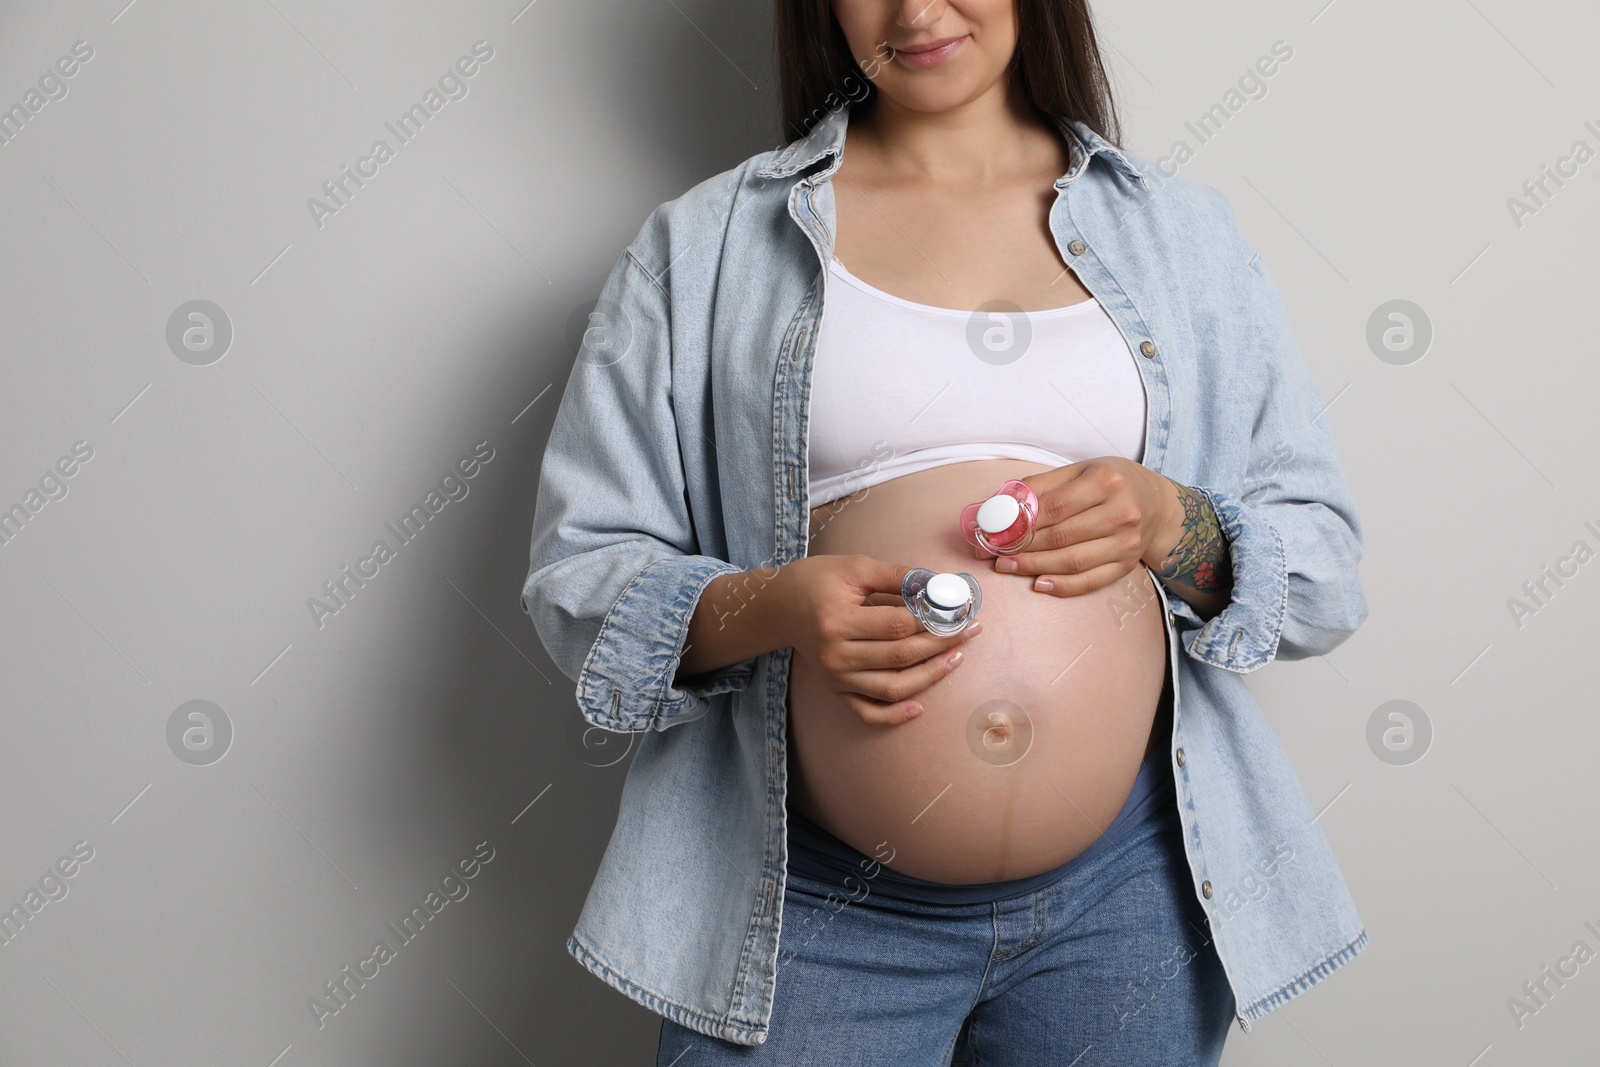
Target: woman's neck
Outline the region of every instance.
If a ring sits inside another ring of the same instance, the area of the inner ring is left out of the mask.
[[[1058,133],[1029,106],[1011,101],[1000,82],[988,92],[969,102],[936,113],[906,109],[880,94],[868,111],[859,117],[852,113],[847,130],[846,156],[855,155],[854,163],[866,163],[885,180],[907,180],[950,188],[979,187],[1000,183],[1019,173],[1035,173],[1042,167],[1063,174],[1067,150]]]

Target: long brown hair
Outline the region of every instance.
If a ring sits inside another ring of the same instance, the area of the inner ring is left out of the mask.
[[[1015,89],[1044,117],[1057,116],[1080,121],[1120,148],[1120,124],[1086,0],[1016,0],[1019,40],[1007,72]],[[776,64],[780,77],[782,136],[784,143],[803,137],[822,116],[849,103],[857,115],[866,112],[876,100],[877,92],[852,54],[842,30],[832,12],[832,0],[775,0],[775,32]]]

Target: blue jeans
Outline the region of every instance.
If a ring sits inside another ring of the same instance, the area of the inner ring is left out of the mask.
[[[708,1067],[726,1064],[821,1065],[828,1067],[985,1067],[1215,1067],[1234,1016],[1234,999],[1192,885],[1176,809],[1168,805],[1089,861],[1047,887],[1009,900],[963,905],[935,905],[887,899],[866,890],[847,900],[838,889],[791,873],[787,881],[775,1002],[768,1041],[762,1046],[744,1046],[700,1034],[663,1018],[657,1067]]]

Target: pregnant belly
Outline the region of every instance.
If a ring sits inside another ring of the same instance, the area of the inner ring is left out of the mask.
[[[1032,589],[1032,576],[997,573],[961,539],[956,520],[962,505],[985,498],[1005,480],[1050,469],[1040,464],[1009,459],[952,463],[892,479],[813,510],[808,555],[860,553],[893,563],[974,574],[982,587],[981,632],[963,645],[964,661],[954,672],[917,696],[924,714],[901,725],[866,725],[831,691],[810,661],[792,655],[788,691],[789,805],[864,854],[894,856],[888,866],[908,876],[949,883],[982,883],[1030,876],[1060,865],[1090,846],[1125,803],[1151,735],[1167,669],[1166,633],[1159,596],[1144,566],[1106,587],[1077,597],[1059,597]],[[876,593],[870,603],[900,603],[899,597]]]

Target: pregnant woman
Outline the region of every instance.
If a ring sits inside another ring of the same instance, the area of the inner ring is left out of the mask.
[[[778,0],[778,37],[786,121],[804,137],[713,178],[655,210],[604,285],[544,453],[523,602],[591,727],[638,735],[616,825],[568,950],[590,972],[662,1016],[658,1064],[1217,1064],[1231,1020],[1246,1028],[1362,951],[1367,935],[1292,767],[1240,676],[1269,662],[1330,651],[1367,615],[1357,569],[1362,539],[1317,390],[1288,329],[1280,298],[1221,196],[1123,152],[1090,18],[1081,0]],[[926,631],[900,594],[912,569],[973,574],[982,592],[976,621],[954,637]],[[1014,481],[1038,498],[1031,541],[1000,556],[967,543],[958,516]]]

